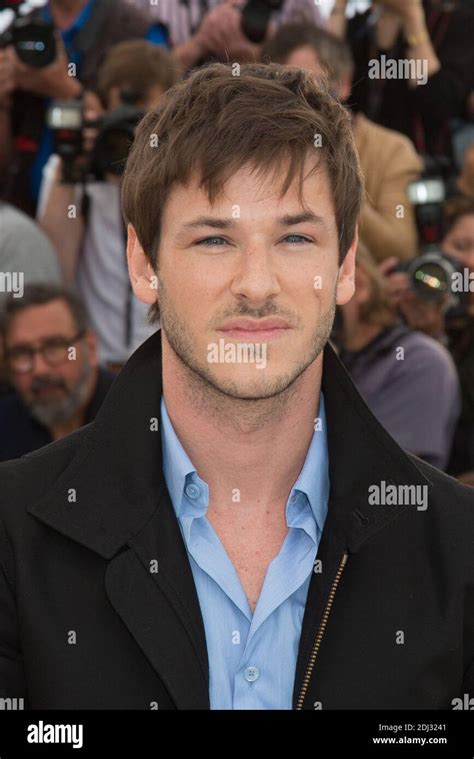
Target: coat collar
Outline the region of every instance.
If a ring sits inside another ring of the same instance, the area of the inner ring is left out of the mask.
[[[95,551],[105,558],[110,558],[146,524],[167,494],[162,469],[161,437],[159,428],[162,387],[161,336],[158,330],[131,357],[111,387],[93,423],[84,430],[83,440],[70,463],[56,481],[54,488],[29,508],[29,512],[60,532]],[[355,527],[352,519],[344,526],[349,549],[354,550],[394,509],[375,509],[367,503],[368,487],[383,480],[391,484],[412,485],[430,485],[416,464],[416,458],[402,451],[368,409],[332,347],[328,343],[324,352],[322,388],[325,398],[331,486],[330,503],[342,521],[357,512]],[[68,496],[72,488],[76,489],[75,504]]]
[[[161,335],[157,331],[133,354],[111,387],[94,422],[77,433],[81,441],[72,460],[55,482],[54,488],[28,509],[29,513],[52,528],[108,560],[105,575],[105,588],[110,602],[162,680],[178,709],[209,709],[208,664],[204,626],[189,561],[162,471],[162,452],[159,425],[162,388]],[[368,487],[382,480],[396,484],[428,484],[411,457],[407,457],[369,412],[331,346],[325,346],[322,390],[326,409],[330,483],[329,510],[318,553],[327,569],[322,587],[312,578],[303,625],[295,684],[296,694],[332,571],[342,551],[356,552],[368,538],[408,507],[375,507],[368,505]],[[54,443],[49,450],[54,457]]]

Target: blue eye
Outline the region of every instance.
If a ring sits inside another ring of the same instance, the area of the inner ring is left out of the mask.
[[[289,242],[291,244],[308,243],[312,241],[308,238],[302,235],[298,235],[294,234],[295,235],[289,235],[283,239],[285,242]]]
[[[226,244],[227,241],[223,238],[218,236],[211,236],[213,237],[208,237],[198,241],[196,244],[199,245],[203,245],[212,247],[213,246]]]

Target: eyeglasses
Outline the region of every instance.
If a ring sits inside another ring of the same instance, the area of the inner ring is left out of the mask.
[[[9,349],[5,354],[6,363],[13,372],[20,373],[26,373],[32,370],[35,355],[39,353],[49,366],[58,366],[67,361],[69,357],[69,351],[70,347],[84,336],[86,331],[84,328],[71,338],[61,337],[57,337],[45,339],[41,345],[37,347],[23,345]]]

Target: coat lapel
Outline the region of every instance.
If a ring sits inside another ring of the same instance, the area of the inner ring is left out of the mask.
[[[157,672],[179,709],[209,709],[207,651],[204,630],[195,587],[184,544],[167,492],[162,492],[159,498],[159,507],[138,535],[129,540],[130,549],[113,558],[107,568],[105,582],[109,600]]]
[[[29,508],[29,512],[46,524],[107,559],[105,586],[110,602],[169,691],[178,709],[209,708],[207,651],[203,621],[187,553],[164,480],[159,426],[162,385],[161,336],[159,330],[134,353],[112,386],[94,422],[67,438],[76,453],[57,480],[54,490]],[[323,384],[326,410],[331,484],[328,514],[318,552],[324,571],[312,574],[298,653],[294,695],[296,701],[312,645],[342,552],[356,553],[370,537],[410,506],[374,508],[367,503],[368,486],[384,480],[396,484],[430,484],[417,468],[414,458],[403,453],[370,412],[329,344],[324,353]]]
[[[328,343],[324,353],[322,388],[324,394],[327,425],[330,489],[328,513],[318,549],[317,557],[321,562],[321,573],[313,573],[310,583],[303,621],[294,683],[293,706],[296,706],[307,664],[336,573],[344,553],[349,553],[347,572],[350,566],[350,556],[363,548],[365,542],[413,505],[372,507],[368,500],[369,487],[384,482],[397,485],[421,485],[430,488],[432,484],[416,466],[416,458],[408,455],[398,446],[369,410],[332,347]]]

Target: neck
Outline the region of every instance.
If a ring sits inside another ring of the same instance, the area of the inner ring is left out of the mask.
[[[84,423],[85,413],[83,408],[69,419],[63,423],[50,428],[50,433],[53,440],[57,440],[71,433],[83,425]]]
[[[235,510],[232,494],[239,490],[239,500],[255,513],[262,513],[276,503],[283,506],[302,468],[314,430],[314,420],[318,415],[322,370],[322,354],[317,358],[289,389],[272,398],[259,400],[243,400],[231,398],[210,386],[181,362],[163,336],[163,393],[167,409],[175,431],[199,475],[209,486],[211,504],[227,504]]]
[[[368,324],[359,320],[346,318],[343,313],[342,342],[343,348],[348,351],[359,351],[367,345],[379,334],[383,331],[383,327],[376,325]]]
[[[50,0],[50,8],[52,16],[56,26],[60,29],[67,29],[74,21],[84,6],[87,4],[88,0]]]

